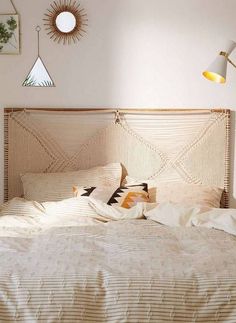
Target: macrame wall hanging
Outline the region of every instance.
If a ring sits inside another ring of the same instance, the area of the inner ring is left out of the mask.
[[[37,43],[38,49],[37,58],[30,71],[27,76],[22,85],[26,87],[55,87],[55,85],[46,67],[41,58],[40,53],[40,33],[41,29],[40,26],[36,26],[37,38]]]
[[[12,0],[10,0],[11,6],[12,4],[13,11],[12,13],[8,13],[0,14],[0,53],[1,55],[10,54],[20,54],[20,20],[15,6]]]

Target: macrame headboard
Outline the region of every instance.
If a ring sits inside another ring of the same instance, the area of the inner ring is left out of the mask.
[[[229,147],[230,111],[218,109],[212,110],[133,110],[72,109],[6,109],[5,110],[5,200],[22,195],[22,187],[19,175],[26,172],[61,172],[88,168],[113,162],[122,162],[124,174],[139,179],[155,179],[159,182],[185,182],[190,183],[212,185],[224,188],[225,192],[222,206],[228,207],[229,199]]]

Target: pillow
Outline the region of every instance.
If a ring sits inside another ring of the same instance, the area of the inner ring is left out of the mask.
[[[126,186],[122,186],[115,190],[115,191],[107,188],[97,187],[74,187],[73,190],[76,197],[82,196],[87,196],[103,201],[109,205],[113,205],[118,206],[129,209],[134,206],[139,202],[149,202],[148,187],[146,183],[142,183],[142,184]]]
[[[123,207],[128,209],[134,206],[139,202],[149,202],[148,187],[147,183],[143,183],[138,185],[123,186],[119,187],[113,194],[109,200],[107,204],[110,205],[115,205]]]
[[[81,187],[75,186],[74,188],[73,186],[73,191],[74,197],[91,197],[95,199],[99,200],[105,203],[107,203],[116,188],[111,188],[102,186],[98,187]]]
[[[145,205],[147,203],[139,203],[134,206],[134,207],[127,209],[117,206],[111,206],[101,201],[91,198],[90,199],[90,204],[96,212],[99,215],[107,221],[107,222],[112,221],[124,220],[139,219],[143,219],[144,217],[143,213],[146,208]]]
[[[96,167],[86,170],[81,170],[72,172],[54,173],[27,173],[21,176],[22,184],[23,182],[24,197],[28,200],[32,200],[40,202],[53,201],[58,201],[69,198],[73,197],[73,193],[71,187],[76,185],[83,186],[87,185],[94,186],[105,186],[116,187],[120,185],[121,178],[122,174],[122,169],[120,163],[113,163],[107,165],[103,167]]]
[[[158,183],[154,180],[147,180],[143,182],[147,182],[149,189],[150,203],[163,203],[168,202],[185,205],[195,205],[215,208],[219,208],[222,195],[223,189],[217,187],[204,185],[189,184],[181,182],[177,182],[173,183],[172,182],[166,183]],[[139,181],[134,179],[127,176],[124,182],[128,184],[126,185],[134,184]]]

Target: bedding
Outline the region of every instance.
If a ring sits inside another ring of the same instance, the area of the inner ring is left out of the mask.
[[[21,175],[21,179],[23,186],[24,193],[24,197],[28,200],[32,200],[40,202],[55,201],[71,198],[73,197],[72,187],[77,185],[82,186],[100,186],[119,187],[120,185],[122,175],[122,171],[120,163],[112,163],[105,166],[91,168],[87,170],[80,170],[72,172],[52,173],[28,173]]]
[[[39,222],[43,217],[45,215],[43,207],[39,203],[31,201],[27,201],[21,198],[15,198],[8,202],[2,205],[0,209],[0,229],[11,227],[12,228],[27,228],[31,227],[32,228],[38,225]]]
[[[97,215],[93,208],[89,205],[90,199],[91,198],[87,197],[79,197],[77,198],[72,198],[56,202],[45,202],[41,204],[44,209],[46,214],[51,217],[63,217],[67,218],[72,217],[78,218],[81,217],[85,217],[96,218]]]
[[[68,212],[63,217],[63,206],[65,211],[75,199],[55,203],[42,203],[44,215],[40,216],[44,224],[38,227],[38,232],[35,226],[18,229],[16,236],[7,235],[0,217],[0,322],[156,322],[180,322],[184,323],[197,322],[236,322],[236,255],[235,251],[236,237],[225,232],[201,226],[208,221],[208,225],[214,214],[218,214],[217,218],[236,214],[234,210],[223,210],[177,206],[175,217],[175,221],[168,226],[160,224],[165,217],[170,219],[176,206],[171,203],[162,205],[162,211],[156,204],[140,203],[128,210],[117,206],[110,206],[100,201],[90,198],[90,205],[99,216],[122,221],[112,221],[105,223],[96,220],[92,225],[80,225],[80,219],[95,219]],[[38,208],[38,204],[24,204],[27,212],[34,218],[34,207]],[[204,219],[199,226],[189,226],[190,218]],[[137,214],[134,220],[125,216],[133,212]],[[14,206],[13,202],[8,205],[9,217]],[[189,220],[178,223],[178,215]],[[148,220],[139,219],[143,212]],[[24,215],[20,214],[18,218],[23,219]],[[60,219],[56,223],[57,215]],[[51,225],[46,222],[52,220]],[[18,206],[21,200],[17,200]],[[74,220],[78,219],[77,225]]]
[[[127,185],[134,185],[140,182],[148,183],[150,202],[155,203],[162,203],[167,202],[178,203],[182,205],[199,205],[207,207],[218,208],[220,207],[221,198],[222,198],[223,189],[214,186],[190,184],[181,182],[167,182],[165,183],[150,179],[148,180],[140,180],[132,178],[127,176],[122,184]]]
[[[184,206],[177,204],[167,202],[159,205],[154,203],[149,206],[144,207],[144,215],[147,219],[155,221],[161,224],[166,225],[172,227],[188,227],[192,226],[201,227],[211,228],[224,231],[228,233],[236,236],[236,209],[224,209],[204,207]]]
[[[166,225],[172,227],[178,227],[182,226],[185,227],[189,227],[193,226],[193,220],[196,216],[196,218],[201,218],[203,214],[208,213],[208,212],[213,213],[217,212],[217,209],[209,208],[210,207],[192,206],[182,205],[169,202],[159,204],[155,203],[151,203],[150,206],[144,208],[144,215],[147,219],[155,221],[161,224]],[[219,209],[221,214],[225,215],[225,211],[224,213],[223,210]]]
[[[44,210],[43,206],[39,203],[35,201],[29,201],[22,198],[15,198],[5,203],[0,206],[0,219],[5,216],[16,216],[29,217],[33,217],[37,216],[40,217],[43,213],[44,215]]]
[[[91,218],[101,222],[107,222],[115,220],[131,219],[131,218],[135,219],[144,218],[143,213],[146,208],[144,203],[139,203],[133,207],[127,210],[122,207],[116,206],[110,206],[103,202],[86,196],[81,197],[68,199],[63,201],[55,202],[48,202],[42,203],[46,213],[58,226],[58,220],[61,216],[67,224],[70,218],[74,219],[78,219],[84,217]],[[45,216],[44,218],[46,223],[48,224],[48,216],[45,220]]]
[[[13,237],[20,236],[26,237],[44,232],[53,227],[73,226],[92,225],[101,222],[100,218],[90,205],[88,199],[69,199],[64,201],[40,203],[32,201],[28,201],[22,198],[15,198],[3,205],[0,210],[0,236],[9,236]]]
[[[222,232],[203,228],[170,228],[148,220],[128,220],[90,226],[52,228],[48,231],[30,238],[18,237],[12,238],[0,237],[0,255],[1,259],[0,274],[0,321],[21,322],[174,322],[236,322],[236,270],[235,237]]]
[[[139,203],[128,210],[124,208],[117,206],[112,207],[101,201],[88,197],[78,197],[56,202],[48,202],[40,203],[33,201],[28,201],[22,198],[15,198],[2,206],[0,210],[0,234],[6,236],[9,234],[12,236],[19,236],[22,232],[29,235],[41,232],[46,231],[50,228],[57,227],[91,225],[125,219],[135,219],[144,218],[143,213],[146,208],[144,203]]]
[[[121,186],[115,190],[109,187],[73,187],[73,192],[76,197],[92,197],[107,203],[109,205],[119,206],[127,209],[131,208],[140,202],[149,202],[148,187],[146,183],[137,184],[128,186]]]

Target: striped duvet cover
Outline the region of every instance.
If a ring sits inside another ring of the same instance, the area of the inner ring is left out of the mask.
[[[224,232],[202,228],[171,228],[160,225],[150,220],[132,220],[98,224],[93,226],[54,228],[34,237],[0,237],[0,322],[157,322],[236,322],[236,238]]]

